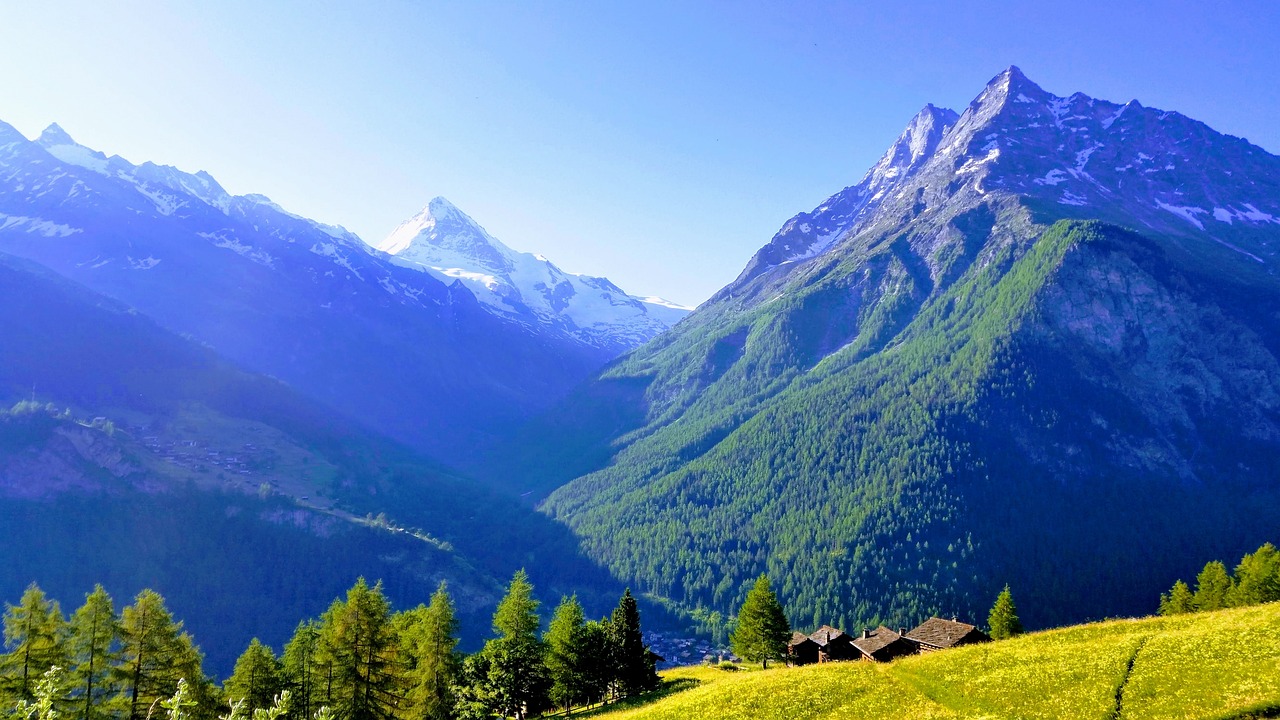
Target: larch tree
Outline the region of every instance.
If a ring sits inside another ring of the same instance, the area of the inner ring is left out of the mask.
[[[581,661],[583,634],[585,623],[584,611],[575,596],[562,598],[544,636],[546,647],[546,663],[551,683],[549,697],[555,705],[569,711],[582,700],[586,693]]]
[[[452,600],[448,593],[446,584],[441,582],[431,599],[430,604],[414,613],[413,621],[406,630],[403,642],[413,664],[407,675],[407,717],[413,720],[447,720],[453,717],[454,701],[453,689],[456,684],[461,662],[456,649],[458,642],[457,634],[459,627]]]
[[[988,621],[992,639],[1007,639],[1021,634],[1023,630],[1011,592],[1010,588],[1007,584],[1000,593],[989,613]]]
[[[3,689],[10,707],[18,701],[33,701],[36,685],[52,666],[65,666],[65,648],[63,644],[65,624],[58,602],[46,598],[44,592],[33,582],[26,588],[18,605],[7,605],[3,621],[5,646],[9,652],[0,659],[0,676],[3,680]]]
[[[189,693],[198,704],[197,715],[206,716],[217,711],[209,683],[202,672],[202,658],[189,635],[183,631],[181,622],[175,621],[159,593],[145,589],[136,596],[133,604],[124,608],[120,623],[120,662],[114,669],[114,680],[118,687],[119,714],[130,720],[142,720],[156,701],[173,696],[180,680],[185,680]]]
[[[259,709],[267,709],[272,707],[278,694],[285,689],[281,667],[271,648],[262,644],[258,638],[253,638],[247,648],[237,660],[232,674],[223,685],[225,699],[231,703],[243,702],[245,711],[252,716]]]
[[[538,637],[540,622],[537,612],[539,602],[532,597],[533,588],[524,570],[520,570],[513,577],[506,595],[497,608],[493,621],[493,629],[500,636],[487,642],[482,652],[488,657],[487,694],[495,704],[494,710],[522,720],[530,713],[540,712],[547,705],[547,694],[550,684],[544,659],[544,645]]]
[[[1199,611],[1215,610],[1227,607],[1227,598],[1232,588],[1232,580],[1223,563],[1219,561],[1208,562],[1197,578],[1197,587],[1193,600],[1195,609]]]
[[[86,595],[85,602],[72,616],[68,624],[67,654],[77,707],[76,715],[83,720],[93,720],[109,716],[100,706],[104,698],[113,695],[112,668],[118,660],[120,631],[112,600],[101,585],[97,585],[92,592]]]
[[[1173,615],[1194,612],[1194,596],[1189,587],[1183,580],[1177,580],[1167,595],[1161,594],[1159,609],[1159,615]]]
[[[321,666],[318,659],[319,631],[318,624],[313,621],[305,621],[299,624],[283,651],[281,661],[281,674],[285,687],[290,691],[291,701],[287,709],[290,720],[311,720],[314,710],[329,703],[328,683],[332,675],[328,670],[330,666]]]
[[[362,577],[348,592],[345,601],[336,600],[322,617],[320,632],[321,660],[332,664],[329,697],[331,710],[337,720],[391,720],[401,700],[397,653],[398,640],[393,630],[389,603],[382,592],[380,583],[371,588]]]
[[[761,574],[755,583],[737,614],[737,625],[730,638],[734,653],[751,662],[761,662],[764,668],[770,659],[785,660],[787,646],[791,633],[790,627],[782,607],[772,590],[767,575]]]
[[[1260,604],[1280,600],[1280,553],[1272,543],[1266,543],[1255,552],[1245,555],[1235,569],[1233,585],[1226,595],[1226,606],[1239,607]]]

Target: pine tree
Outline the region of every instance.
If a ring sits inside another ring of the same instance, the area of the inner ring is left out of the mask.
[[[546,662],[551,682],[550,698],[555,705],[570,711],[581,700],[585,693],[581,662],[583,633],[585,621],[582,608],[575,596],[562,598],[544,637],[547,649]]]
[[[1266,543],[1253,553],[1245,555],[1235,570],[1233,587],[1227,593],[1225,605],[1231,607],[1239,607],[1264,603],[1280,600],[1280,553],[1272,543]]]
[[[337,720],[391,720],[400,701],[400,679],[397,674],[396,655],[398,641],[393,631],[389,604],[382,592],[380,582],[371,589],[361,577],[348,592],[345,601],[336,600],[322,617],[320,632],[320,659],[332,665],[327,683],[328,704]]]
[[[121,651],[120,662],[113,670],[120,694],[117,699],[121,714],[129,720],[142,720],[156,701],[170,697],[177,691],[179,681],[185,679],[189,694],[198,702],[198,715],[208,716],[217,711],[211,688],[201,669],[202,659],[189,634],[182,631],[182,622],[175,622],[160,595],[145,588],[136,597],[133,604],[124,608],[119,626]]]
[[[1159,615],[1173,615],[1194,612],[1194,596],[1185,582],[1177,580],[1168,595],[1161,595],[1159,610]]]
[[[637,602],[627,588],[610,618],[616,663],[618,689],[622,697],[630,697],[657,687],[658,680],[649,649],[643,641]]]
[[[36,684],[53,665],[65,666],[65,649],[64,645],[65,625],[58,603],[48,599],[36,584],[32,583],[25,591],[18,605],[8,605],[3,620],[5,645],[9,652],[1,658],[0,675],[3,680],[3,689],[10,707],[17,701],[33,701]]]
[[[1223,563],[1219,561],[1208,562],[1197,578],[1197,587],[1193,600],[1194,608],[1199,611],[1217,610],[1226,607],[1227,597],[1232,587],[1232,581]]]
[[[530,713],[538,712],[546,706],[548,689],[550,684],[544,659],[544,646],[537,634],[540,623],[537,613],[539,602],[532,597],[532,587],[524,570],[520,570],[513,577],[506,595],[497,608],[493,621],[493,629],[500,636],[487,642],[482,652],[488,659],[487,690],[496,711],[522,720]]]
[[[771,589],[768,577],[762,573],[756,581],[738,613],[737,626],[730,638],[733,651],[745,660],[762,663],[765,668],[770,659],[784,660],[791,631],[783,609]]]
[[[290,720],[310,720],[315,709],[329,703],[328,694],[321,694],[322,687],[318,680],[331,677],[331,673],[324,672],[329,668],[320,668],[317,653],[319,638],[318,625],[312,621],[306,621],[299,624],[283,652],[281,660],[282,679],[291,696],[291,701],[287,709]]]
[[[405,644],[413,665],[406,678],[408,684],[406,717],[415,719],[446,720],[452,717],[454,704],[453,691],[460,668],[460,659],[456,651],[458,626],[454,608],[445,583],[441,582],[431,599],[430,605],[414,613],[414,620],[406,633]]]
[[[991,631],[991,637],[998,640],[1011,638],[1022,633],[1023,629],[1017,614],[1017,610],[1010,589],[1007,584],[999,594],[990,612],[988,620]]]
[[[112,668],[119,656],[119,620],[115,613],[112,600],[100,584],[86,596],[85,602],[73,615],[68,625],[67,658],[72,669],[70,674],[77,696],[77,716],[82,720],[95,720],[107,715],[99,706],[113,693]]]
[[[231,703],[244,702],[244,711],[251,715],[260,709],[267,709],[273,706],[276,697],[284,688],[282,669],[271,648],[264,645],[257,638],[253,638],[245,651],[237,660],[232,674],[224,684],[224,692],[226,700]]]

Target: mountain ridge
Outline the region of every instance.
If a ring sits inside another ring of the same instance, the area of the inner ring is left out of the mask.
[[[686,314],[688,309],[658,298],[645,298],[629,295],[605,278],[564,272],[542,255],[515,251],[488,233],[475,221],[443,197],[436,197],[421,211],[398,226],[386,238],[373,246],[408,267],[427,270],[445,282],[458,282],[469,289],[484,306],[499,315],[566,334],[588,344],[621,351],[635,347],[657,335]]]

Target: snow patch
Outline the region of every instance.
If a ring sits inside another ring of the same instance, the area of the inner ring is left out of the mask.
[[[1088,201],[1085,197],[1077,195],[1065,189],[1058,201],[1059,204],[1075,206],[1083,206],[1088,205]]]
[[[1156,199],[1156,206],[1160,209],[1168,211],[1183,218],[1201,230],[1204,229],[1203,223],[1195,217],[1198,214],[1208,214],[1207,210],[1193,206],[1179,206],[1171,205]]]
[[[150,256],[140,259],[136,259],[126,255],[126,259],[131,269],[140,270],[150,270],[159,264],[161,260]]]
[[[351,264],[347,258],[338,248],[334,243],[318,243],[309,248],[310,252],[320,256],[328,258],[351,273],[358,279],[363,280],[362,276]]]
[[[1044,185],[1055,186],[1060,183],[1065,182],[1067,178],[1066,173],[1061,169],[1056,169],[1051,170],[1042,178],[1037,178],[1032,181],[1038,185]]]
[[[1259,210],[1253,205],[1245,202],[1243,209],[1214,207],[1213,216],[1216,220],[1230,224],[1237,220],[1249,221],[1257,223],[1262,222],[1272,222],[1280,224],[1280,218]]]
[[[197,233],[202,237],[214,241],[212,246],[230,250],[257,263],[270,267],[274,267],[274,258],[267,252],[241,242],[237,239],[222,233]]]
[[[0,213],[0,230],[13,229],[24,229],[25,232],[38,234],[47,237],[66,237],[83,231],[82,229],[37,218],[22,216],[12,216]]]

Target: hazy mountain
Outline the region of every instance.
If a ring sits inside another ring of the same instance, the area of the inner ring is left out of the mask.
[[[122,605],[144,586],[162,592],[208,653],[212,670],[224,674],[252,636],[280,647],[301,619],[317,615],[359,576],[384,580],[390,597],[404,607],[422,602],[446,579],[472,639],[482,637],[506,579],[526,564],[548,594],[576,592],[606,610],[620,589],[576,551],[576,540],[562,528],[514,501],[499,497],[354,424],[272,379],[242,371],[207,349],[171,334],[135,312],[30,263],[0,253],[0,522],[7,558],[0,568],[0,592],[15,599],[32,580],[70,606],[101,581]]]
[[[637,320],[623,331],[585,321],[579,333],[553,332],[524,316],[497,316],[473,295],[466,282],[427,272],[372,249],[350,232],[289,214],[262,195],[230,196],[206,173],[191,174],[150,163],[136,164],[80,146],[55,124],[33,142],[0,122],[0,249],[41,263],[100,292],[126,302],[170,329],[209,345],[246,368],[271,375],[393,437],[452,459],[467,455],[476,444],[548,404],[624,348],[631,347],[663,326],[654,310],[607,287]],[[568,287],[582,289],[575,306],[592,306],[583,282],[608,282],[570,278]]]
[[[620,359],[526,433],[519,465],[538,469],[526,488],[544,492],[572,478],[545,501],[544,511],[576,528],[593,554],[630,582],[691,608],[730,610],[741,600],[747,580],[768,571],[798,622],[909,624],[929,612],[959,612],[979,619],[1007,581],[1031,625],[1151,610],[1157,594],[1202,557],[1237,556],[1271,537],[1280,515],[1280,286],[1275,273],[1280,242],[1280,157],[1173,112],[1045,92],[1012,67],[995,78],[962,113],[927,106],[861,181],[786,223],[736,280],[665,335]]]
[[[658,298],[642,298],[628,295],[605,278],[565,273],[541,255],[517,252],[497,240],[443,197],[434,198],[421,212],[400,225],[376,247],[409,267],[423,269],[445,282],[459,282],[469,289],[486,309],[499,316],[521,322],[538,331],[566,337],[614,353],[633,349],[674,324],[691,310]]]

